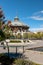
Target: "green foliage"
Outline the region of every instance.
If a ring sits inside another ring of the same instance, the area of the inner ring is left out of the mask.
[[[1,58],[0,63],[3,65],[39,65],[41,64],[37,64],[28,60],[28,61],[23,59],[19,59],[9,58],[11,57],[7,58],[9,57],[5,54],[0,54],[0,60]]]
[[[22,59],[17,59],[16,61],[15,59],[15,64],[18,65],[29,65],[28,61],[26,61]]]
[[[5,27],[3,26],[5,21],[4,19],[5,19],[2,9],[0,7],[0,30],[1,30]]]
[[[4,30],[3,30],[7,39],[8,39],[12,36],[14,35],[12,33],[14,32],[12,32],[10,27],[7,25],[5,25]]]
[[[38,65],[40,64],[33,63],[33,62],[21,59],[18,59],[13,62],[17,65]]]
[[[10,34],[6,34],[5,32],[5,36],[7,40],[8,39],[10,38]]]
[[[28,39],[28,33],[24,33],[23,36],[24,39]]]
[[[43,32],[39,32],[35,33],[28,33],[28,38],[31,39],[43,39]]]
[[[17,34],[17,39],[21,39],[22,37],[20,33]]]
[[[5,35],[3,31],[1,29],[0,31],[0,41],[5,40]]]
[[[27,40],[23,40],[24,44],[26,41]]]
[[[9,58],[6,54],[0,54],[0,58],[1,60],[0,61],[1,65],[12,65],[14,59],[13,58]]]
[[[10,41],[10,43],[21,43],[21,41],[19,40],[12,40],[14,41]]]

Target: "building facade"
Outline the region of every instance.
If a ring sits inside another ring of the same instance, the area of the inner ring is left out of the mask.
[[[14,18],[14,22],[8,21],[8,26],[10,26],[10,27],[13,32],[14,35],[15,33],[18,34],[19,33],[23,34],[24,32],[28,32],[29,28],[30,27],[22,23],[18,17],[17,16]]]

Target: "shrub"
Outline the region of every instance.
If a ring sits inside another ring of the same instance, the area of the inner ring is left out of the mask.
[[[18,59],[13,62],[17,65],[39,65],[41,64],[37,64],[33,62],[21,59]]]
[[[24,44],[26,41],[27,40],[23,40]]]
[[[25,60],[21,59],[17,59],[16,61],[15,59],[15,64],[18,65],[29,65],[29,62]]]
[[[28,40],[27,42],[29,42]]]
[[[12,41],[11,39],[10,43],[21,43],[21,41],[20,40],[16,40]]]
[[[0,41],[5,40],[5,35],[3,31],[1,29],[0,31]]]
[[[5,54],[1,53],[3,54],[0,54],[0,58],[1,60],[0,61],[1,65],[12,65],[14,59],[9,57]]]

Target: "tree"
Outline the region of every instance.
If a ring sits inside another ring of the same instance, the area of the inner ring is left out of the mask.
[[[6,38],[10,38],[11,35],[12,37],[12,31],[10,27],[6,24],[3,31],[4,31]]]
[[[4,26],[4,21],[5,23],[4,19],[5,19],[2,9],[0,7],[0,41],[6,38],[5,37],[3,30]]]
[[[24,39],[28,39],[28,33],[23,33],[23,37]]]
[[[18,39],[21,39],[22,38],[21,33],[18,33],[17,36]]]
[[[38,39],[42,39],[43,37],[43,33],[41,32],[37,32],[37,37]]]
[[[4,28],[4,24],[5,20],[4,22],[5,17],[3,12],[1,8],[0,9],[0,30]]]
[[[1,29],[0,31],[0,41],[5,40],[5,35],[3,31]]]

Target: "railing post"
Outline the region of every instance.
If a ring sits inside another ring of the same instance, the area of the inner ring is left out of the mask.
[[[16,47],[16,55],[17,53],[17,45]]]
[[[6,42],[8,53],[8,58],[9,56],[9,49],[8,42]]]
[[[24,45],[23,47],[23,54],[24,52]]]

